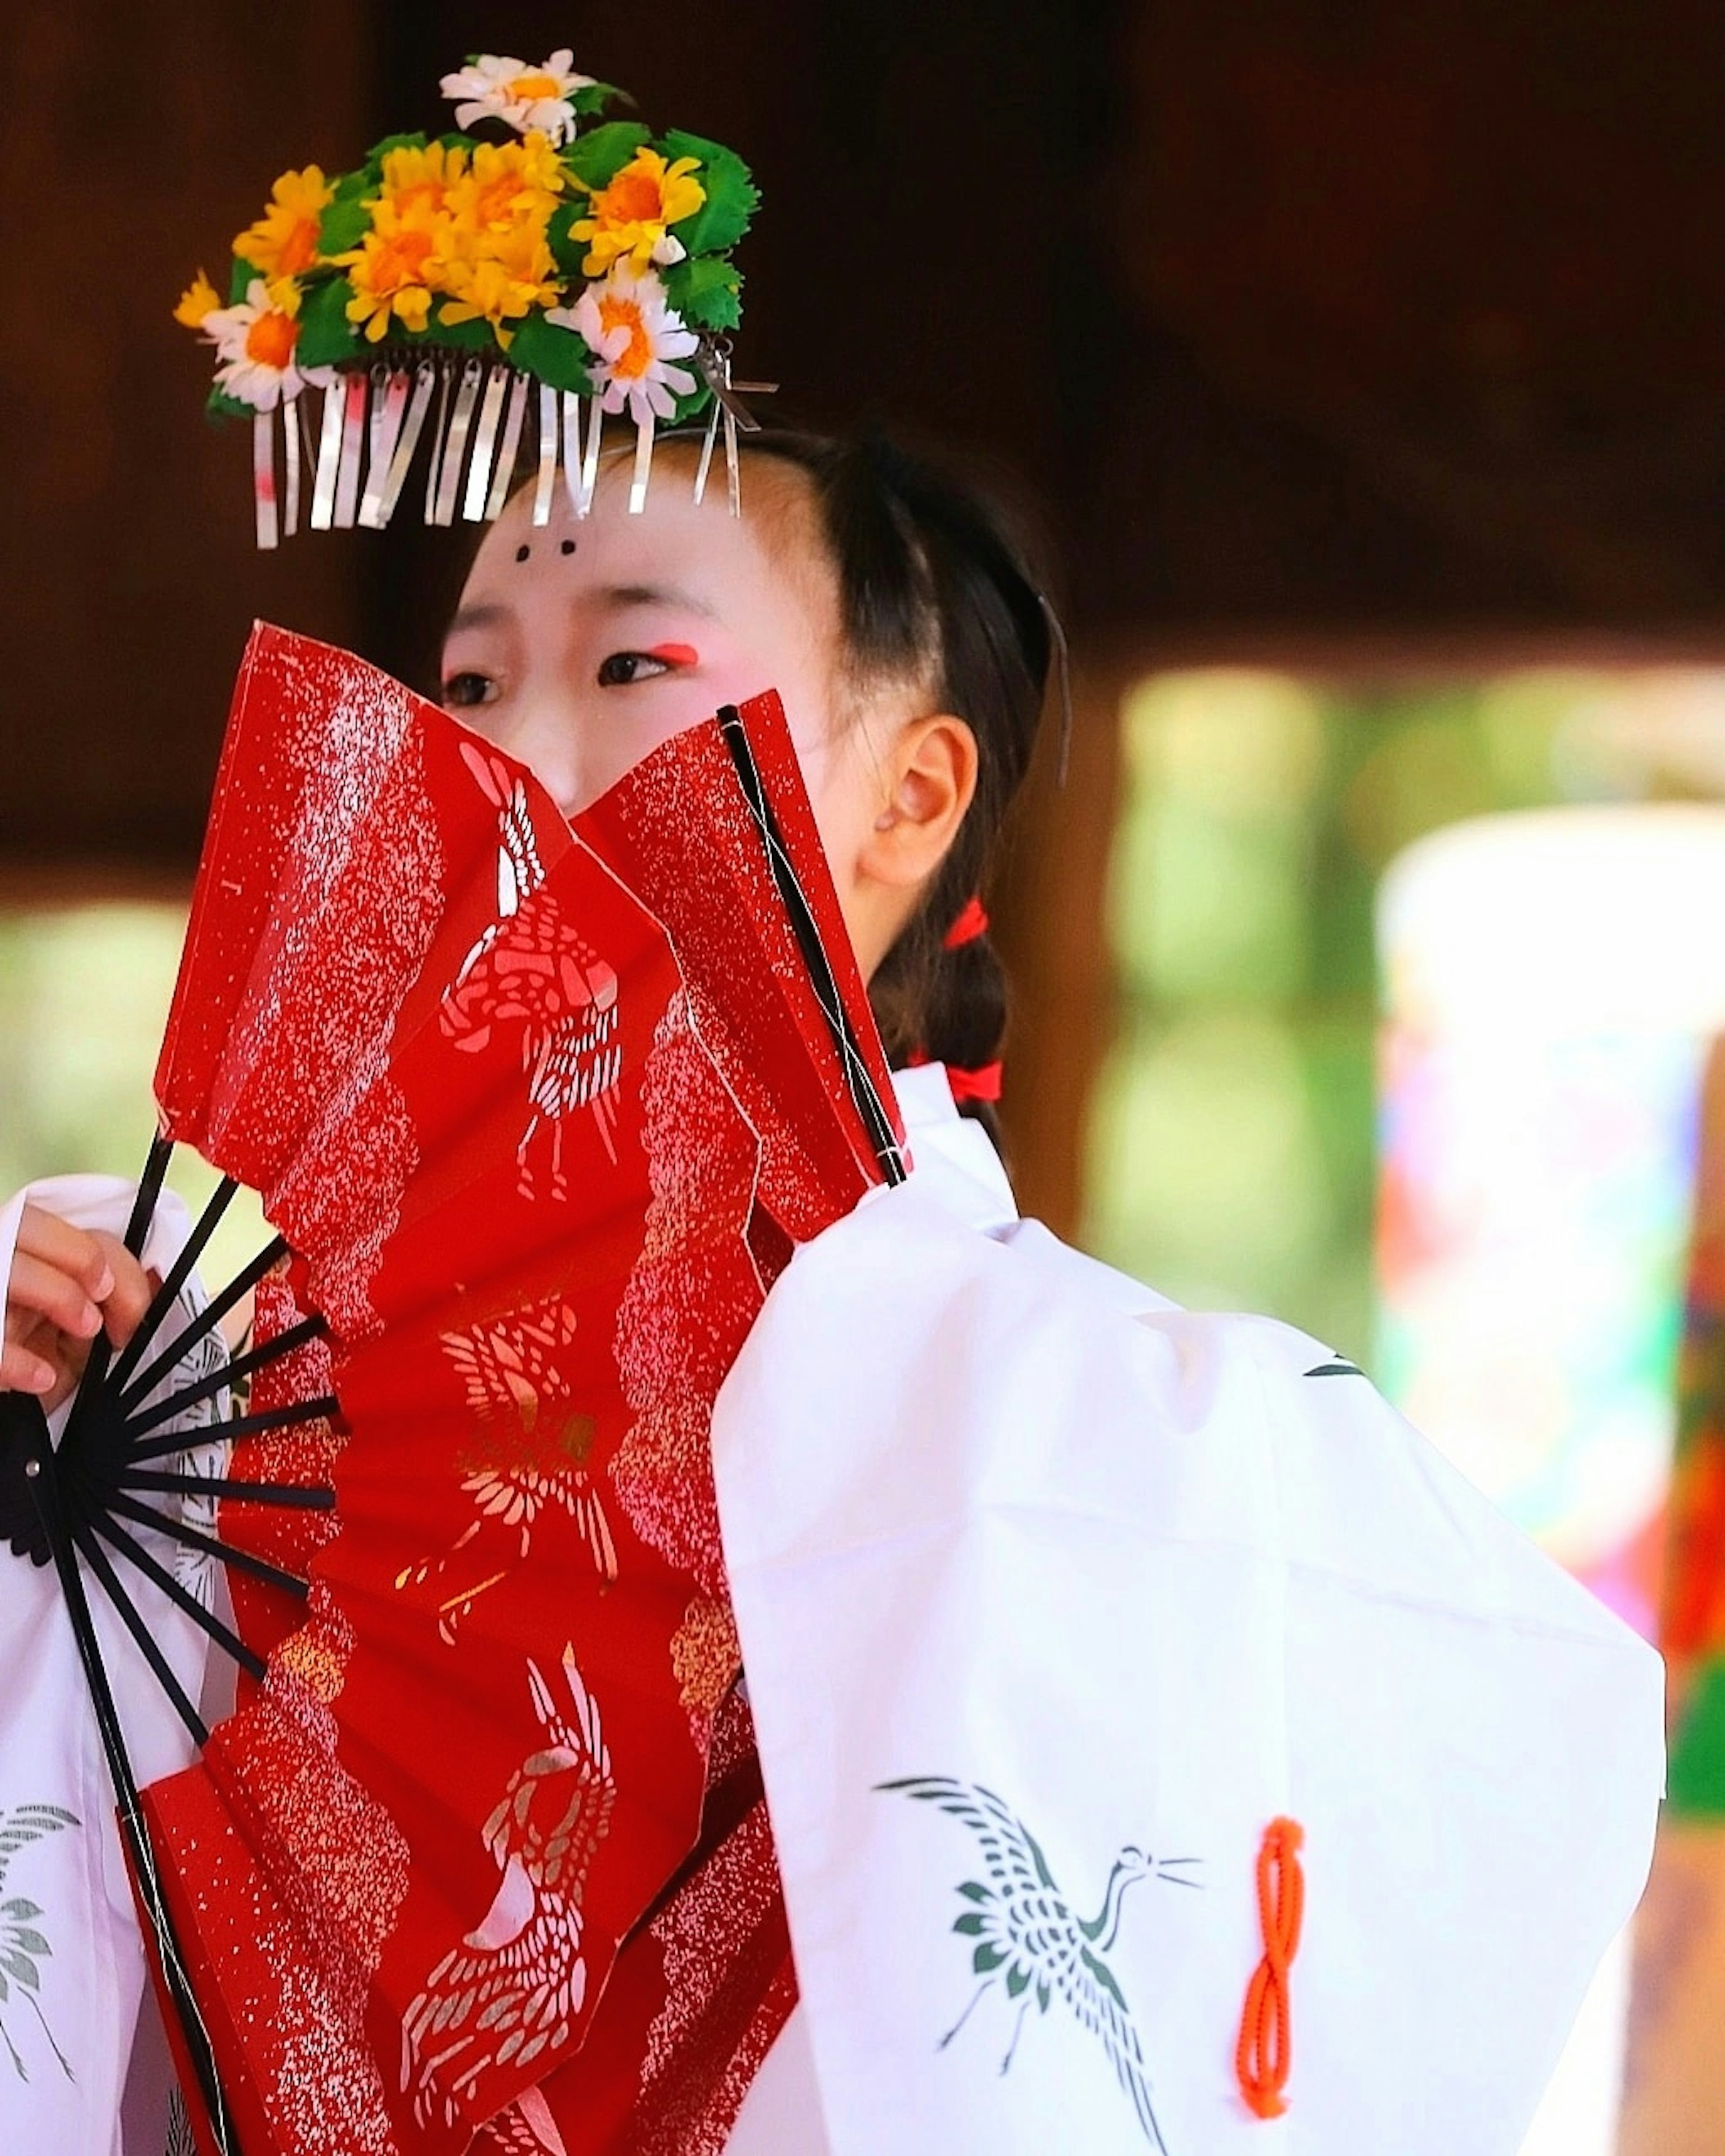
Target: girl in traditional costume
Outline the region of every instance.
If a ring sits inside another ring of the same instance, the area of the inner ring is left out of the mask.
[[[650,1916],[666,1989],[649,2018],[635,2014],[628,1946],[573,2061],[475,2127],[475,2149],[909,2156],[947,2150],[1364,2151],[1513,2156],[1596,1964],[1640,1894],[1661,1780],[1657,1658],[1497,1516],[1332,1348],[1266,1319],[1189,1314],[1019,1218],[993,1137],[1005,998],[978,892],[1034,744],[1055,634],[1037,577],[977,493],[883,444],[763,434],[732,449],[741,487],[702,491],[712,441],[660,442],[654,465],[584,454],[567,490],[532,484],[501,511],[480,549],[444,652],[444,701],[475,733],[536,770],[566,815],[579,815],[661,742],[772,684],[781,692],[835,892],[889,1051],[913,1168],[790,1255],[716,1396],[711,1458],[742,1676],[721,1705],[704,1856]],[[48,1334],[125,1333],[140,1283],[124,1252],[17,1205],[5,1381],[46,1393],[67,1358]],[[615,344],[589,309],[593,364],[639,421],[678,416],[627,388],[691,356]],[[464,2010],[454,1994],[404,2028],[403,2089]],[[767,1801],[719,1820],[756,1747]],[[341,413],[331,393],[330,492],[339,494]],[[398,2109],[375,2145],[413,2148]],[[0,2122],[22,2102],[0,2063]]]

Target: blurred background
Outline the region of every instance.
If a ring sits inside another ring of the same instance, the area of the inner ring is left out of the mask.
[[[784,413],[819,424],[870,416],[972,453],[1034,507],[1048,536],[1074,651],[1074,726],[1065,787],[1045,757],[993,908],[1019,987],[1005,1111],[1024,1208],[1186,1302],[1272,1310],[1358,1359],[1518,1519],[1671,1654],[1681,1715],[1672,1813],[1639,1933],[1607,1972],[1531,2148],[1579,2156],[1725,2148],[1725,2074],[1712,2064],[1725,1987],[1725,1676],[1713,1681],[1725,1632],[1725,1085],[1707,1061],[1725,1004],[1725,59],[1716,10],[1695,0],[742,0],[624,12],[305,0],[290,11],[12,0],[1,160],[11,265],[1,316],[0,1179],[134,1162],[149,1127],[148,1083],[234,669],[254,614],[350,644],[424,685],[465,554],[459,533],[338,534],[254,552],[244,434],[205,423],[206,362],[168,311],[291,164],[347,167],[382,133],[441,122],[438,76],[470,51],[575,50],[578,67],[629,85],[646,116],[737,145],[760,181],[738,372],[780,381]]]

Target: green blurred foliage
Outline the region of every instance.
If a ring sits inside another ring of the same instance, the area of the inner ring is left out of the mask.
[[[1192,1307],[1261,1309],[1287,1319],[1350,1355],[1365,1357],[1372,1335],[1376,1003],[1373,907],[1380,875],[1402,849],[1436,827],[1479,814],[1635,788],[1592,750],[1602,696],[1625,706],[1625,679],[1543,669],[1458,686],[1362,688],[1245,670],[1205,669],[1153,677],[1132,693],[1122,713],[1126,788],[1111,866],[1110,929],[1120,973],[1122,1021],[1093,1106],[1086,1240],[1099,1254]]]
[[[0,914],[0,1199],[28,1182],[49,1175],[88,1172],[136,1178],[156,1127],[151,1081],[185,930],[184,907],[165,904],[94,904]],[[202,1270],[217,1281],[237,1268],[264,1240],[260,1212],[243,1192],[221,1224]],[[169,1181],[195,1211],[215,1186],[214,1174],[182,1147],[176,1154]]]

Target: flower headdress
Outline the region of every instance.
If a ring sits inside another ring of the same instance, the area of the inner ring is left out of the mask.
[[[524,440],[538,449],[534,521],[547,521],[560,465],[577,514],[590,507],[605,414],[627,414],[637,429],[631,508],[644,506],[655,428],[709,414],[696,485],[700,497],[722,424],[733,507],[737,500],[737,428],[752,426],[731,383],[728,334],[738,324],[740,275],[730,257],[758,201],[747,168],[732,151],[694,136],[599,116],[620,93],[573,70],[567,49],[536,67],[497,55],[478,56],[442,81],[460,128],[500,122],[506,139],[399,134],[376,145],[357,172],[328,177],[315,165],[280,176],[261,217],[235,239],[227,305],[202,271],[174,310],[218,354],[212,410],[253,420],[257,542],[270,547],[299,525],[303,471],[310,475],[309,523],[315,528],[388,523],[423,439],[430,441],[424,511],[429,523],[495,518],[502,508]],[[308,388],[321,393],[320,419],[309,424]]]

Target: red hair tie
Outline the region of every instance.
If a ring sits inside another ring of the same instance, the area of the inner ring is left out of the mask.
[[[955,951],[984,935],[989,928],[988,917],[978,896],[973,894],[943,937],[943,947],[949,951]]]
[[[999,1060],[970,1070],[947,1067],[947,1078],[955,1105],[968,1101],[994,1103],[1000,1100],[1003,1088],[1004,1065]]]

